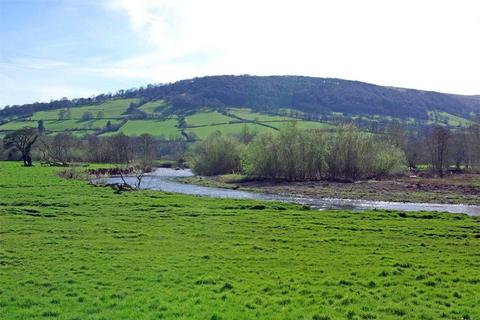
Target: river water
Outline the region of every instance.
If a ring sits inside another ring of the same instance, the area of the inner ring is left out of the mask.
[[[221,198],[249,199],[277,201],[307,205],[318,210],[327,209],[345,209],[354,210],[377,209],[408,211],[436,211],[454,213],[463,213],[472,216],[480,216],[480,206],[456,204],[411,203],[344,199],[322,198],[314,198],[261,193],[227,189],[201,186],[177,182],[177,178],[194,176],[190,170],[177,170],[165,168],[159,168],[143,177],[140,187],[142,189],[156,190],[200,196],[216,197]],[[94,179],[92,183],[120,183],[123,181],[118,177]],[[136,184],[136,177],[126,177],[125,180],[129,183]]]

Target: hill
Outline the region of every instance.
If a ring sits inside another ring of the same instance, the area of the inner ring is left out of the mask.
[[[438,124],[454,127],[470,125],[480,115],[480,96],[466,96],[427,91],[380,86],[361,82],[338,79],[295,76],[245,76],[214,76],[191,79],[163,85],[150,85],[136,89],[120,90],[114,94],[103,94],[92,98],[64,99],[47,103],[36,103],[19,106],[10,106],[0,110],[0,134],[26,126],[37,126],[40,119],[49,133],[69,131],[78,135],[88,134],[105,135],[120,132],[131,135],[146,133],[169,138],[190,137],[202,138],[216,130],[232,133],[238,132],[246,126],[255,131],[277,130],[285,122],[297,119],[302,127],[317,127],[326,128],[347,121],[355,121],[358,125],[373,131],[380,129],[392,122],[402,123],[407,126]]]

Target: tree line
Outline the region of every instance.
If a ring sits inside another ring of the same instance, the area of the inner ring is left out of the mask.
[[[183,164],[183,156],[186,149],[186,141],[179,139],[166,140],[162,137],[154,137],[149,134],[130,137],[121,133],[104,137],[89,135],[82,137],[77,137],[69,133],[60,133],[53,135],[41,134],[37,128],[24,128],[7,134],[0,143],[0,159],[7,160],[23,160],[25,166],[32,166],[32,160],[40,161],[46,165],[64,166],[74,162],[128,164],[137,161],[145,163],[152,163],[157,159],[165,157]]]
[[[374,134],[361,131],[353,125],[340,126],[332,132],[320,130],[301,130],[293,124],[275,133],[265,133],[253,137],[246,132],[238,136],[225,136],[218,131],[205,140],[195,143],[190,150],[187,157],[193,170],[199,175],[216,175],[236,172],[259,178],[298,180],[317,180],[324,179],[348,181],[369,178],[375,178],[398,174],[410,171],[415,172],[420,171],[432,173],[442,177],[449,172],[480,171],[480,126],[475,125],[468,128],[451,131],[442,127],[434,127],[410,135],[400,126],[390,127],[382,134]]]
[[[238,138],[215,133],[205,140],[195,144],[188,154],[188,160],[195,172],[202,175],[214,175],[233,172],[240,172],[253,177],[259,178],[297,180],[313,180],[328,179],[350,181],[363,178],[396,174],[404,171],[405,156],[402,150],[391,143],[376,136],[359,130],[351,125],[342,126],[332,132],[321,130],[301,130],[293,122],[276,133],[266,133],[256,136],[248,143],[243,143]]]
[[[438,126],[426,128],[415,132],[407,131],[400,125],[389,127],[381,134],[362,131],[353,125],[341,125],[330,131],[318,129],[312,130],[301,130],[293,122],[278,131],[260,134],[252,133],[246,124],[238,135],[226,135],[216,132],[206,139],[192,144],[182,138],[167,140],[146,134],[132,137],[121,134],[106,136],[88,135],[80,138],[68,133],[59,133],[55,135],[46,135],[40,126],[36,128],[24,128],[7,134],[0,142],[0,159],[9,160],[22,160],[25,166],[30,166],[35,159],[49,165],[66,165],[73,162],[114,163],[131,163],[136,161],[151,162],[157,159],[166,158],[182,163],[187,159],[190,166],[199,175],[215,175],[236,172],[259,178],[297,180],[312,180],[327,179],[349,181],[393,175],[405,172],[430,172],[441,177],[448,173],[461,172],[480,172],[480,125],[451,130]]]

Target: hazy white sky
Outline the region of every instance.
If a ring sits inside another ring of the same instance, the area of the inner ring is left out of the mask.
[[[153,83],[168,82],[197,76],[223,74],[283,75],[288,74],[343,78],[380,84],[465,94],[480,94],[480,1],[468,0],[447,1],[443,0],[366,0],[296,1],[244,0],[240,1],[216,0],[133,0],[85,1],[47,0],[25,1],[3,0],[0,5],[0,106],[54,98],[83,96]]]

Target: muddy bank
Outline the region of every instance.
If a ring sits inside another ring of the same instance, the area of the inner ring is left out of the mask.
[[[254,191],[273,194],[284,194],[320,198],[333,198],[356,199],[380,201],[414,202],[460,204],[480,205],[480,174],[458,174],[441,179],[437,178],[415,177],[405,177],[388,180],[371,180],[352,183],[329,182],[325,181],[299,182],[275,181],[268,180],[254,181],[243,181],[239,179],[226,179],[220,176],[214,177],[195,177],[185,178],[185,182],[208,186],[237,189]]]

